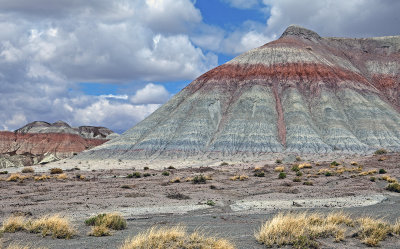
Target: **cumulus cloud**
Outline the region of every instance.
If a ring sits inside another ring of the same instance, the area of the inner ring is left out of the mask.
[[[228,3],[233,7],[241,9],[247,9],[257,7],[261,1],[259,0],[222,0],[227,3]]]
[[[131,97],[131,102],[135,104],[160,104],[164,103],[169,99],[170,95],[170,93],[166,90],[164,86],[160,85],[156,85],[152,83],[148,83],[144,88],[140,89],[136,92],[136,94]]]
[[[400,9],[400,1],[394,0],[338,0],[334,1],[330,0],[306,0],[302,1],[292,0],[263,0],[264,4],[270,7],[270,17],[267,22],[267,33],[280,35],[289,24],[298,24],[313,30],[324,36],[368,37],[372,36],[399,35],[398,23],[400,23],[400,16],[398,12]]]

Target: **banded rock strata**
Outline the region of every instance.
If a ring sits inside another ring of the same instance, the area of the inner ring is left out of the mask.
[[[52,124],[40,121],[35,121],[13,132],[5,131],[0,132],[0,168],[19,166],[25,166],[53,161],[69,157],[77,153],[94,147],[104,143],[119,135],[104,127],[84,126],[73,128],[66,123],[61,121],[56,122]]]
[[[279,39],[244,53],[230,61],[205,73],[195,80],[151,115],[116,139],[81,154],[78,158],[118,158],[122,159],[186,157],[216,153],[227,156],[243,154],[257,156],[270,152],[317,153],[328,153],[339,151],[346,153],[368,153],[379,148],[400,150],[400,87],[400,36],[382,37],[360,39],[346,38],[322,38],[316,33],[298,26],[289,26]]]

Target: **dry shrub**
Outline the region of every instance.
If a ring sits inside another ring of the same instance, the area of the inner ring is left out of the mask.
[[[50,174],[62,174],[63,172],[64,171],[60,168],[51,168],[50,170]]]
[[[54,238],[63,238],[68,239],[75,235],[76,233],[70,222],[67,218],[63,218],[58,215],[53,215],[51,216],[45,216],[41,218],[34,220],[29,221],[26,225],[26,229],[30,232],[35,233],[40,233],[44,237],[50,234]]]
[[[24,217],[22,216],[11,216],[3,222],[2,229],[1,229],[3,232],[12,233],[24,230],[25,228],[26,221]]]
[[[185,182],[192,182],[193,181],[193,177],[187,177],[186,179],[185,177]]]
[[[298,165],[299,169],[308,168],[312,168],[312,165],[309,163],[301,163],[300,165],[299,163],[299,167]]]
[[[31,178],[28,176],[24,176],[20,174],[16,173],[12,174],[5,180],[8,181],[14,181],[12,182],[20,181],[24,181],[22,180],[27,179]]]
[[[390,183],[396,183],[397,181],[397,179],[392,177],[389,175],[383,175],[381,178],[381,179],[386,181]]]
[[[284,166],[279,166],[275,167],[274,171],[275,169],[275,172],[282,172],[286,169],[285,168]]]
[[[241,177],[238,175],[234,175],[236,176],[233,176],[229,178],[231,181],[235,181],[239,179]]]
[[[304,213],[280,213],[265,223],[255,235],[256,238],[259,242],[271,247],[275,245],[282,246],[287,245],[291,245],[295,248],[318,248],[318,244],[315,240],[319,238],[334,237],[336,242],[343,241],[347,230],[352,230],[352,237],[357,237],[365,244],[369,246],[378,246],[380,241],[384,240],[390,233],[400,234],[400,219],[392,226],[382,220],[368,217],[364,217],[354,220],[349,215],[341,212],[324,215],[316,213],[312,214]]]
[[[35,176],[34,179],[36,181],[43,181],[51,178],[51,176],[43,174],[44,175],[39,176]]]
[[[21,173],[34,173],[34,169],[31,167],[24,167],[21,171]]]
[[[316,246],[315,238],[334,236],[337,241],[344,239],[345,229],[340,225],[348,223],[348,217],[341,213],[331,214],[328,218],[320,214],[296,213],[280,213],[268,221],[261,227],[260,231],[255,234],[256,239],[261,243],[271,247],[276,244],[277,246],[291,245],[297,248],[301,248],[312,245]]]
[[[364,171],[358,174],[361,176],[364,176],[378,173],[378,170],[376,169],[372,169],[374,170]]]
[[[259,171],[262,170],[262,167],[258,166],[253,169],[254,173],[255,171]]]
[[[180,183],[181,182],[181,178],[180,177],[176,177],[176,178],[170,180],[171,183]]]
[[[250,178],[246,175],[240,175],[239,180],[242,181],[249,179]]]
[[[98,226],[93,226],[90,233],[88,234],[91,236],[97,237],[110,236],[111,234],[111,233],[108,227],[104,225],[100,225]]]
[[[137,235],[131,239],[126,240],[124,244],[119,248],[122,249],[151,248],[167,248],[171,249],[192,248],[198,248],[229,249],[233,249],[236,247],[226,239],[220,239],[211,237],[207,237],[199,232],[195,232],[191,234],[187,233],[185,228],[181,226],[169,227],[171,228],[163,227],[155,227],[151,228],[144,232]]]
[[[121,230],[125,229],[127,225],[126,221],[120,214],[116,213],[102,213],[104,214],[99,214],[96,216],[90,217],[89,219],[85,220],[85,224],[91,226],[104,226],[111,229],[116,230]]]
[[[65,173],[64,173],[57,175],[57,177],[55,178],[62,180],[64,180],[68,178],[67,174]]]
[[[350,163],[352,166],[357,166],[359,164],[357,162],[353,161]]]
[[[365,244],[369,246],[376,246],[378,245],[380,241],[384,240],[391,232],[391,226],[382,220],[378,219],[374,219],[369,217],[364,217],[359,219],[356,221],[360,224],[359,229],[359,230],[356,234],[362,241]]]

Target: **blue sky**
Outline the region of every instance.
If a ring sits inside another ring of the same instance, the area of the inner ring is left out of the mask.
[[[14,130],[30,122],[39,120],[51,122],[62,120],[74,126],[86,125],[105,126],[119,132],[127,130],[149,115],[198,76],[244,52],[278,38],[288,25],[297,24],[313,30],[323,36],[367,37],[389,35],[399,35],[400,11],[400,1],[393,0],[184,0],[26,0],[0,0],[0,91],[0,130]]]

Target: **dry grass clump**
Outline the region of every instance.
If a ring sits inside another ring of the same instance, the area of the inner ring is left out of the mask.
[[[44,237],[50,234],[54,238],[63,238],[68,239],[77,233],[72,226],[70,222],[67,218],[63,218],[56,214],[51,216],[45,216],[41,218],[34,220],[28,221],[26,225],[27,230],[32,233],[40,233]]]
[[[43,174],[44,175],[39,176],[35,176],[34,179],[36,181],[43,181],[51,178],[51,176]]]
[[[361,176],[371,175],[374,174],[378,173],[378,170],[376,169],[372,169],[374,170],[364,171],[358,174]]]
[[[2,232],[13,233],[20,231],[25,230],[25,226],[26,222],[25,218],[22,216],[12,216],[10,217],[4,221],[1,230]]]
[[[176,177],[176,178],[170,180],[171,183],[180,183],[181,182],[181,178],[180,177]]]
[[[275,167],[274,171],[275,169],[275,172],[281,172],[285,171],[285,167],[283,166],[279,166]]]
[[[392,177],[389,175],[383,175],[381,178],[381,179],[386,181],[390,183],[396,183],[397,181],[397,179]]]
[[[21,173],[34,173],[34,169],[31,167],[24,167],[21,171]]]
[[[124,244],[119,248],[122,249],[151,248],[167,248],[172,249],[197,248],[201,249],[205,248],[222,249],[232,249],[236,248],[232,243],[225,239],[220,239],[211,237],[207,237],[199,232],[195,232],[191,234],[187,233],[185,228],[181,226],[169,227],[171,228],[163,227],[155,227],[151,228],[144,232],[137,235],[131,239],[126,240]]]
[[[357,220],[360,226],[359,225],[359,230],[356,234],[362,241],[365,244],[369,246],[376,246],[378,245],[380,241],[385,240],[387,236],[391,233],[392,229],[390,225],[383,221],[379,219],[375,219],[368,217],[364,217]]]
[[[400,184],[396,182],[392,183],[390,183],[386,188],[386,190],[394,192],[400,193]]]
[[[275,245],[280,246],[291,245],[295,248],[318,248],[318,244],[315,239],[321,238],[334,237],[336,242],[345,240],[347,234],[352,237],[359,238],[365,244],[369,246],[378,246],[380,241],[385,240],[391,233],[400,234],[400,219],[393,226],[380,219],[375,219],[368,217],[364,217],[357,219],[352,219],[349,215],[342,212],[335,213],[331,213],[327,215],[317,214],[319,213],[310,214],[306,213],[280,213],[265,223],[255,235],[256,238],[259,242],[271,247]]]
[[[104,226],[111,229],[116,230],[121,230],[125,229],[127,225],[126,221],[120,214],[116,213],[101,213],[103,214],[99,214],[96,216],[90,217],[89,219],[85,220],[85,224],[91,226]]]
[[[28,176],[24,176],[20,174],[16,173],[12,174],[5,180],[9,182],[10,181],[16,182],[19,181],[24,181],[22,180],[27,179],[31,178]]]
[[[300,169],[307,168],[312,168],[312,165],[309,163],[303,163],[299,164],[298,168]]]
[[[106,236],[110,236],[111,234],[110,230],[109,229],[106,225],[102,224],[104,225],[94,226],[93,226],[90,233],[89,232],[89,236],[100,237]]]
[[[63,172],[64,171],[60,168],[51,168],[50,170],[50,174],[62,174]]]
[[[352,166],[357,166],[359,164],[357,162],[353,161],[350,163]]]
[[[247,180],[250,178],[246,175],[236,175],[232,177],[230,177],[230,180],[234,181],[238,180],[243,181]]]
[[[63,173],[56,176],[56,178],[60,180],[64,180],[68,178],[67,174],[65,173]]]

